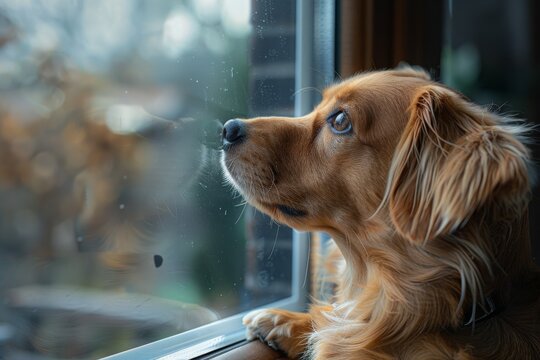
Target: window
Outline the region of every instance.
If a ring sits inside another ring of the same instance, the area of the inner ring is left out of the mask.
[[[174,1],[13,1],[0,0],[0,263],[0,359],[96,358],[110,356],[115,359],[192,357],[243,339],[242,314],[259,306],[277,306],[299,310],[305,308],[309,241],[306,234],[293,233],[246,206],[222,179],[215,137],[217,130],[216,120],[272,113],[290,115],[310,110],[313,94],[298,90],[329,79],[327,75],[313,75],[313,67],[334,69],[323,55],[333,53],[313,40],[311,12],[328,10],[329,2],[296,2],[232,0]],[[319,39],[333,39],[332,34],[317,26]]]

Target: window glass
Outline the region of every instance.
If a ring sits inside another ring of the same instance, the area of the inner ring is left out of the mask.
[[[0,0],[0,359],[99,358],[175,334],[290,296],[292,264],[291,229],[280,227],[252,209],[224,182],[219,165],[218,121],[264,113],[292,115],[294,84],[294,2],[231,0],[178,1],[166,0],[18,1]]]

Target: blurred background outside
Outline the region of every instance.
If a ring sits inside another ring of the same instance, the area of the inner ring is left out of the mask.
[[[90,1],[0,0],[0,359],[94,359],[154,341],[291,295],[291,229],[281,228],[247,206],[222,178],[217,147],[204,145],[205,136],[213,136],[213,121],[248,116],[278,103],[281,114],[292,115],[294,82],[294,1],[271,7],[262,0],[252,7],[249,0],[160,1],[140,0],[94,0]]]

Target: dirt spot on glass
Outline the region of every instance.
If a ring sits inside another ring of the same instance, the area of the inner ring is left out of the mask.
[[[163,262],[163,257],[160,255],[154,255],[154,257],[153,258],[155,267],[158,268],[162,266]]]

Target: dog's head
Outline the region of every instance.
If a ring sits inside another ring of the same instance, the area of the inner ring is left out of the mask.
[[[223,131],[223,168],[230,182],[256,207],[279,221],[298,229],[326,231],[337,237],[347,237],[364,232],[395,231],[412,242],[419,244],[458,230],[486,204],[523,211],[529,188],[526,161],[529,153],[515,134],[519,127],[506,125],[502,118],[470,103],[463,96],[431,80],[425,72],[408,68],[397,70],[365,73],[344,81],[325,90],[320,104],[308,115],[298,118],[270,117],[227,121]]]

